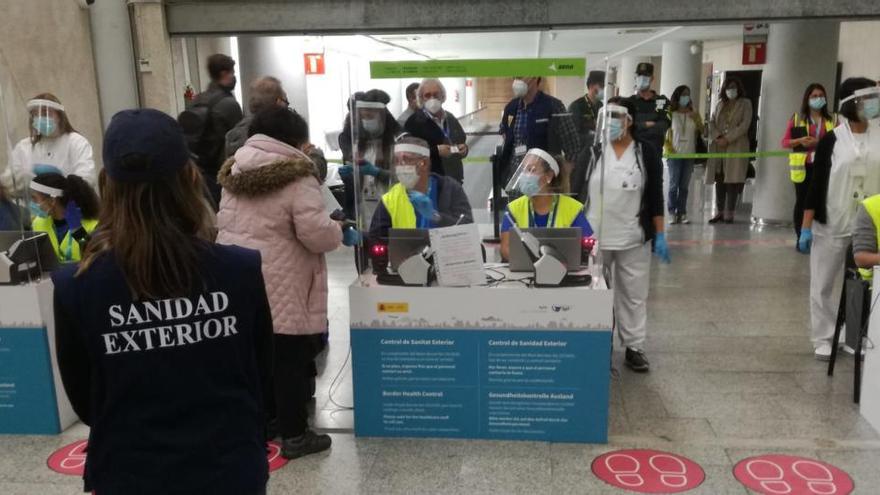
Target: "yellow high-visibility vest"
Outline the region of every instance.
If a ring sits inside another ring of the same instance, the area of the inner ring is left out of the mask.
[[[807,152],[793,152],[789,154],[790,178],[793,183],[802,183],[806,177],[806,165],[809,153]],[[802,119],[797,112],[792,118],[793,122],[792,129],[801,127],[806,129],[806,135],[809,135],[810,121]],[[823,118],[826,132],[830,132],[834,127],[834,122]]]
[[[582,203],[575,199],[565,195],[557,195],[557,204],[555,210],[550,213],[552,220],[552,225],[548,224],[547,227],[554,228],[565,228],[571,226],[579,214],[583,211],[584,207]],[[531,203],[528,197],[522,196],[508,204],[508,209],[517,225],[521,228],[535,227],[530,224],[530,217]]]
[[[880,239],[880,194],[865,199],[862,203],[873,222],[875,227],[875,233],[879,241]],[[865,269],[860,268],[859,272],[863,280],[871,281],[873,274],[873,268]]]
[[[53,219],[49,217],[36,217],[31,224],[34,231],[47,233],[58,260],[62,262],[76,262],[81,260],[81,250],[78,242],[71,235],[69,231],[60,242],[57,237],[54,226]],[[98,220],[91,219],[82,219],[82,227],[90,234],[98,227]]]
[[[405,187],[399,183],[391,187],[389,191],[382,196],[382,201],[392,220],[392,228],[407,229],[415,229],[417,226],[417,219],[416,214]]]

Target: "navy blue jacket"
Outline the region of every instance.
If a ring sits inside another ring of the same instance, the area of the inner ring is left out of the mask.
[[[205,244],[200,270],[202,277],[199,289],[187,298],[163,298],[156,301],[135,301],[112,254],[103,255],[82,275],[75,277],[76,266],[67,266],[53,274],[55,293],[56,348],[62,381],[76,414],[91,427],[85,473],[85,489],[104,495],[161,493],[166,494],[259,494],[268,480],[263,397],[270,378],[273,333],[271,315],[264,286],[259,253],[242,248]]]
[[[562,151],[561,140],[550,132],[552,117],[555,113],[565,112],[565,108],[559,100],[542,92],[538,91],[532,103],[528,105],[528,117],[526,129],[526,144],[528,149],[539,148],[553,155],[557,155]],[[509,170],[510,162],[514,152],[514,133],[515,121],[521,98],[514,98],[505,106],[500,127],[500,132],[504,138],[504,144],[501,156],[501,163],[502,177],[506,180],[513,171]]]

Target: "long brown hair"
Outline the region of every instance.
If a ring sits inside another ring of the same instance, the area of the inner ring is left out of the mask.
[[[114,255],[135,298],[154,299],[191,295],[200,277],[198,270],[201,251],[216,235],[213,212],[206,199],[204,182],[195,165],[190,162],[173,177],[161,182],[125,183],[115,181],[102,170],[101,179],[102,206],[98,230],[93,235],[86,249],[77,275],[85,273],[99,256],[109,253]],[[139,155],[130,155],[124,159],[126,167],[137,168],[149,165],[147,157]]]
[[[58,130],[58,135],[76,132],[74,128],[70,122],[66,112],[56,111],[59,115]],[[34,145],[40,141],[44,137],[35,131],[33,124],[34,116],[29,111],[29,118],[28,125],[31,143]],[[55,102],[61,105],[61,101],[54,95],[50,93],[42,93],[37,95],[32,99],[37,100],[41,99]]]

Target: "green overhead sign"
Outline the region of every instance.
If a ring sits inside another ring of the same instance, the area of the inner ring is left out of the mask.
[[[393,78],[459,77],[535,77],[540,76],[585,77],[586,61],[582,58],[542,58],[540,59],[495,59],[473,60],[438,60],[416,61],[371,61],[371,75],[372,79]]]

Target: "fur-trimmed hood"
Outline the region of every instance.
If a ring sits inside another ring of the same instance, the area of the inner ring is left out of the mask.
[[[301,178],[315,175],[315,166],[305,154],[293,147],[269,137],[258,134],[249,138],[243,147],[237,151],[235,155],[224,163],[218,175],[218,182],[232,194],[247,196],[258,196],[272,193],[281,189]]]

